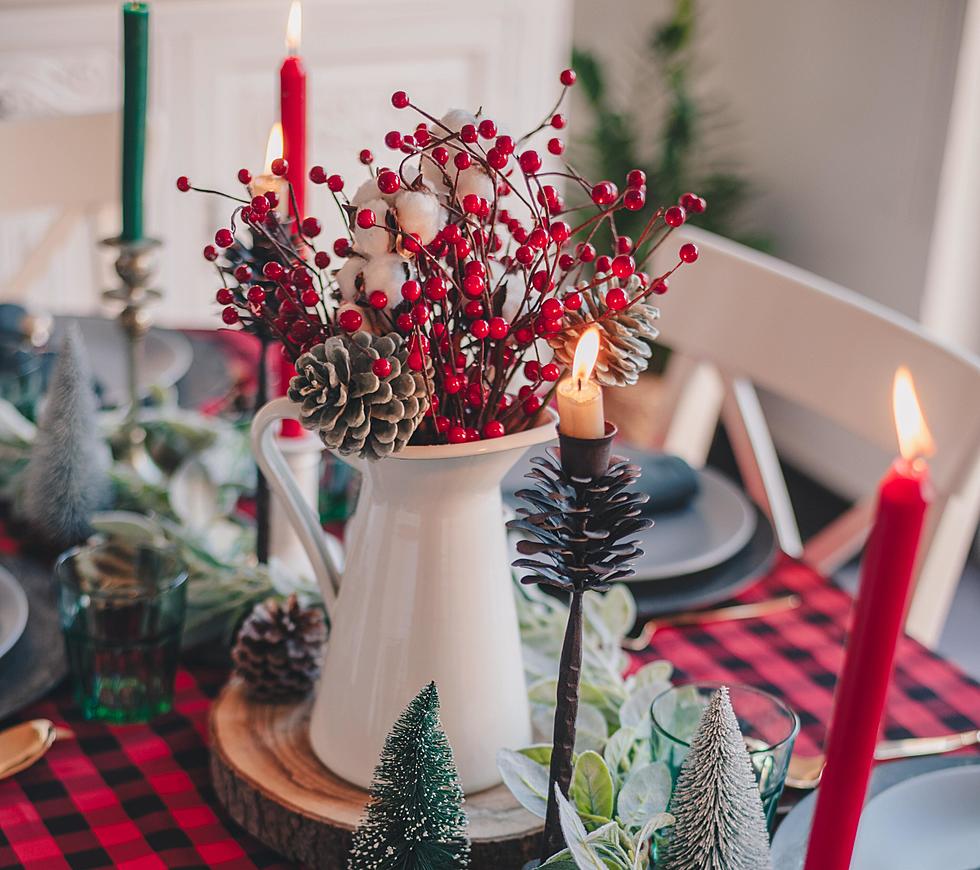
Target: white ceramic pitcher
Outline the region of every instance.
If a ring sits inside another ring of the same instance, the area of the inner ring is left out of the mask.
[[[274,437],[281,419],[297,419],[297,406],[283,397],[261,408],[252,425],[253,451],[271,486],[280,497],[315,569],[331,625],[309,733],[314,752],[330,770],[355,785],[368,788],[388,731],[414,695],[432,679],[439,689],[442,721],[452,747],[464,792],[472,793],[500,783],[494,756],[499,748],[528,745],[531,733],[518,627],[503,520],[500,481],[528,448],[556,438],[554,413],[539,427],[504,437],[459,445],[411,446],[376,463],[340,456],[364,475],[357,507],[346,529],[343,573],[331,558],[319,521],[303,500]]]

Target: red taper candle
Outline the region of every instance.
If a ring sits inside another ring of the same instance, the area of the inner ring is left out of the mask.
[[[288,54],[280,69],[280,113],[284,139],[284,157],[288,165],[287,178],[292,186],[298,212],[297,218],[301,219],[304,214],[306,179],[306,142],[307,120],[306,97],[306,72],[299,54],[302,23],[302,9],[300,0],[293,0],[289,14],[286,36],[286,46]],[[294,211],[290,202],[290,212]]]
[[[902,455],[889,469],[880,484],[875,519],[863,559],[860,582],[843,670],[837,688],[826,750],[826,766],[821,779],[804,870],[848,870],[863,806],[893,667],[896,644],[902,628],[925,513],[931,498],[931,485],[924,457],[932,452],[932,440],[921,412],[908,369],[900,368],[896,374],[894,388],[895,415]]]
[[[295,210],[291,199],[287,211],[300,221],[304,214],[306,182],[306,135],[307,121],[306,98],[306,71],[298,54],[301,41],[302,19],[302,8],[300,0],[293,0],[289,14],[286,33],[286,46],[288,55],[280,68],[280,116],[283,133],[283,156],[287,163],[287,178],[292,188],[292,196],[295,200]],[[277,353],[277,377],[279,394],[284,395],[288,389],[289,381],[296,373],[293,363],[281,353]],[[286,437],[297,437],[302,433],[297,421],[283,420],[282,435]]]

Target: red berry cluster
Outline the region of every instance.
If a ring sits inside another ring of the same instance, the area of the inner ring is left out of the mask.
[[[669,273],[698,257],[694,244],[682,245],[676,265],[666,274],[651,275],[643,270],[652,253],[690,214],[704,212],[705,200],[689,192],[675,205],[653,211],[636,240],[613,233],[614,250],[599,254],[594,243],[604,225],[615,229],[615,214],[621,210],[640,211],[646,206],[646,177],[640,169],[627,174],[622,191],[612,179],[590,184],[570,167],[556,163],[565,146],[553,133],[565,129],[566,119],[558,110],[576,75],[571,69],[561,72],[562,95],[535,130],[515,140],[495,120],[455,111],[439,120],[415,106],[404,90],[391,94],[394,108],[416,111],[422,120],[408,130],[391,130],[383,138],[394,159],[376,168],[375,154],[364,148],[359,161],[370,168],[372,181],[348,197],[343,178],[315,165],[309,173],[312,182],[327,188],[348,220],[348,236],[332,242],[332,254],[347,261],[343,268],[330,270],[331,256],[314,248],[322,225],[310,216],[298,226],[277,217],[277,195],[271,191],[240,201],[234,215],[253,233],[268,238],[275,256],[257,276],[241,265],[230,272],[237,284],[218,290],[225,324],[241,323],[248,329],[269,328],[293,358],[331,334],[368,329],[402,334],[409,343],[409,365],[417,371],[433,368],[428,415],[411,443],[459,442],[498,437],[533,425],[541,408],[549,401],[562,372],[543,341],[566,330],[565,313],[583,307],[582,293],[594,295],[607,318],[667,289]],[[213,261],[235,244],[235,221],[217,232],[204,257]],[[589,208],[567,210],[561,187],[582,190]],[[549,130],[545,155],[531,145],[532,136]],[[242,169],[238,180],[251,185],[251,175]],[[183,176],[177,188],[192,189]]]

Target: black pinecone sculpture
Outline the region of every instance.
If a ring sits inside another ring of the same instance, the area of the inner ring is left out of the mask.
[[[640,513],[648,497],[627,489],[640,477],[640,469],[620,457],[612,457],[604,475],[587,479],[573,478],[562,469],[557,449],[550,448],[547,457],[532,457],[531,462],[537,466],[526,476],[537,482],[534,489],[521,490],[516,494],[531,506],[517,508],[518,517],[507,525],[533,538],[518,542],[518,551],[526,557],[513,562],[514,567],[529,570],[521,582],[550,586],[570,593],[569,612],[562,648],[556,692],[555,723],[549,777],[549,790],[542,860],[561,850],[564,845],[554,787],[567,796],[572,775],[583,645],[583,595],[588,590],[604,591],[612,582],[632,575],[631,561],[641,553],[635,542],[622,539],[653,524]]]
[[[301,421],[306,428],[316,431],[326,446],[346,455],[354,454],[369,459],[380,459],[402,449],[414,433],[428,407],[426,379],[432,373],[413,372],[407,364],[408,348],[401,336],[393,333],[380,337],[362,330],[351,335],[343,334],[335,335],[300,356],[296,363],[297,374],[290,383],[289,398],[301,405]],[[374,363],[383,358],[390,364],[388,374],[381,376],[374,370]]]
[[[233,670],[245,683],[251,697],[264,701],[281,701],[304,696],[311,690],[319,674],[323,645],[326,639],[326,629],[322,611],[318,607],[304,608],[299,605],[296,595],[292,594],[286,599],[269,598],[255,606],[239,631],[232,653]]]
[[[648,496],[627,490],[641,475],[641,469],[621,457],[612,456],[608,470],[602,477],[585,480],[570,478],[562,470],[557,449],[549,448],[547,457],[532,457],[531,461],[536,467],[526,477],[538,481],[535,489],[518,491],[517,496],[532,506],[517,508],[518,519],[509,522],[508,527],[529,535],[536,540],[521,540],[516,547],[522,555],[542,557],[517,559],[512,565],[531,571],[520,582],[552,586],[567,592],[605,591],[612,582],[632,575],[631,561],[643,553],[634,542],[619,543],[622,539],[652,525],[641,513]]]

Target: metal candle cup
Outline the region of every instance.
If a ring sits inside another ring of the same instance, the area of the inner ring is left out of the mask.
[[[571,478],[588,479],[601,477],[608,470],[612,443],[618,431],[617,427],[609,421],[605,421],[605,434],[602,438],[586,439],[570,436],[559,432],[560,454],[562,468]]]

